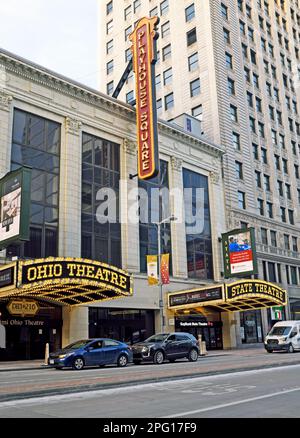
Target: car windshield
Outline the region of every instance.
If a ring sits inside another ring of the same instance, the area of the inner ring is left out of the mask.
[[[286,336],[288,335],[291,329],[291,326],[282,326],[278,327],[273,327],[269,333],[269,335]]]
[[[147,339],[146,340],[145,342],[151,342],[155,343],[164,341],[168,336],[168,334],[156,334],[158,335],[154,335]]]
[[[88,340],[80,340],[78,341],[77,341],[73,343],[68,345],[69,346],[64,347],[64,349],[78,349],[83,348],[92,341]]]

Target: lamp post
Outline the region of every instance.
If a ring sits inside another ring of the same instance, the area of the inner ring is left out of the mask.
[[[161,269],[161,225],[169,221],[176,221],[176,216],[175,218],[173,214],[167,218],[161,221],[156,223],[158,231],[158,269],[159,275],[158,279],[159,291],[159,306],[160,310],[161,328],[161,332],[164,333],[165,323],[164,319],[163,304],[163,292],[162,288]]]

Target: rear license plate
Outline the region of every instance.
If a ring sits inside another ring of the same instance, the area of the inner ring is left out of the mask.
[[[50,359],[49,362],[50,364],[54,364],[54,360],[52,359]]]

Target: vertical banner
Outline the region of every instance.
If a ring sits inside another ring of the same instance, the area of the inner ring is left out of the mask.
[[[157,256],[155,255],[147,255],[147,267],[148,283],[150,286],[157,285],[158,283],[158,263]]]
[[[158,174],[159,170],[158,142],[157,121],[156,97],[155,84],[155,64],[157,60],[156,55],[156,41],[159,35],[156,31],[156,27],[159,22],[159,17],[148,18],[144,17],[138,21],[134,31],[129,37],[132,44],[131,48],[133,55],[133,69],[135,73],[136,87],[136,110],[137,132],[138,154],[138,175],[140,179],[145,180],[153,178]]]
[[[224,274],[225,278],[256,274],[257,272],[257,263],[255,241],[255,231],[253,227],[248,229],[237,229],[227,233],[222,234],[222,240],[224,263]]]
[[[12,243],[17,243],[24,240],[29,240],[29,227],[30,209],[31,187],[31,169],[26,166],[6,174],[0,181],[0,250]]]
[[[169,272],[169,254],[163,254],[161,257],[161,278],[162,284],[168,284],[170,283]]]

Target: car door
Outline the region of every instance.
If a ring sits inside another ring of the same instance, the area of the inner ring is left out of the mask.
[[[183,334],[176,334],[176,340],[178,344],[178,350],[180,357],[186,357],[188,354],[190,350],[192,342],[191,341],[189,337]]]
[[[89,366],[100,365],[104,363],[105,358],[103,346],[103,341],[99,340],[101,341],[95,341],[92,343],[87,347],[87,351],[84,356],[85,364]]]
[[[165,342],[165,351],[166,357],[171,359],[174,358],[174,359],[180,357],[179,344],[179,343],[176,338],[176,336],[177,335],[173,334],[169,336],[168,337]]]
[[[120,343],[114,340],[107,339],[103,341],[104,363],[107,364],[111,364],[116,363],[117,359],[118,359],[121,348],[121,347]]]
[[[289,337],[294,349],[298,349],[299,341],[298,342],[299,335],[299,331],[297,326],[294,326],[291,331]]]

